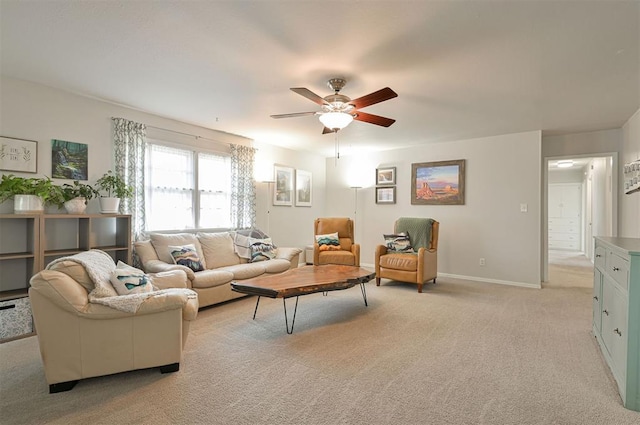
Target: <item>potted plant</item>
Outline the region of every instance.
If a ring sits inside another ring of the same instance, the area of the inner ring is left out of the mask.
[[[34,177],[30,178],[16,176],[12,174],[7,174],[2,176],[0,183],[0,203],[13,198],[14,200],[14,213],[20,213],[43,212],[45,204],[53,203],[53,200],[56,196],[57,187],[49,177],[37,178]]]
[[[120,177],[110,170],[96,181],[97,188],[107,193],[106,196],[102,196],[98,199],[100,200],[101,213],[117,213],[121,199],[130,198],[133,196],[133,187],[130,186]]]
[[[90,185],[81,183],[75,179],[71,185],[66,183],[58,187],[51,199],[51,203],[56,204],[59,208],[63,207],[71,214],[79,214],[84,213],[88,201],[93,198],[99,196],[99,192]]]

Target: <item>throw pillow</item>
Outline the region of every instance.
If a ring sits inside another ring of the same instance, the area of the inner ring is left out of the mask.
[[[318,243],[320,251],[324,251],[341,250],[340,243],[338,235],[338,232],[336,232],[331,234],[317,235],[315,237],[317,243]]]
[[[183,246],[168,246],[169,252],[172,257],[175,264],[182,265],[188,267],[195,272],[204,270],[203,266],[194,244],[188,244]]]
[[[398,252],[402,252],[406,253],[409,252],[413,252],[413,248],[412,248],[408,233],[404,232],[396,234],[383,235],[385,240],[385,245],[389,251]]]
[[[115,269],[110,276],[110,280],[111,284],[119,295],[126,295],[151,292],[153,291],[153,287],[149,278],[143,271],[119,261]]]
[[[256,239],[250,238],[250,245],[251,257],[250,262],[256,262],[270,260],[275,258],[275,249],[270,238],[262,239]]]

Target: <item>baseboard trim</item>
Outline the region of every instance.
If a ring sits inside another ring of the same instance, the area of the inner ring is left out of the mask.
[[[458,279],[475,281],[488,283],[492,283],[511,286],[515,286],[528,288],[535,289],[541,289],[541,284],[537,284],[539,285],[523,282],[511,281],[486,278],[453,274],[445,273],[438,273],[438,277],[448,277]]]

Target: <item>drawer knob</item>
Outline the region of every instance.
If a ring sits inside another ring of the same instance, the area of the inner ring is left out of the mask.
[[[607,315],[608,317],[609,313],[606,309],[602,311],[604,312],[603,313]]]
[[[614,334],[615,332],[618,336],[622,336],[622,334],[619,330],[619,328],[615,328],[617,329],[614,329]]]
[[[613,271],[616,272],[614,271],[618,271],[621,270],[617,267],[613,267]]]
[[[599,258],[603,255],[600,254],[596,254],[596,257]]]
[[[596,296],[594,296],[593,299],[597,301],[598,301],[598,297]]]

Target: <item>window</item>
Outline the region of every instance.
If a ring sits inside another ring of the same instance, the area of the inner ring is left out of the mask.
[[[177,230],[199,228],[230,228],[230,197],[231,187],[230,178],[231,174],[230,157],[221,155],[154,144],[147,144],[146,163],[146,210],[147,230]]]

